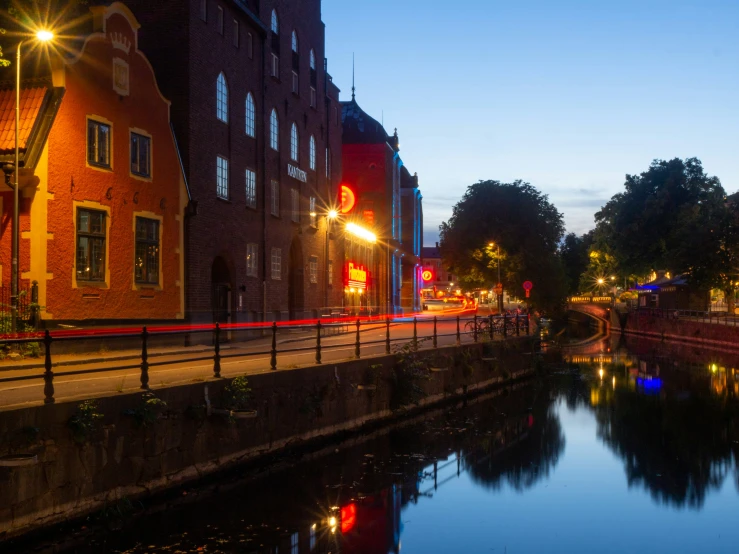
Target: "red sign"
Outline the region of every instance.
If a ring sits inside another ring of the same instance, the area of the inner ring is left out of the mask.
[[[363,289],[367,289],[368,278],[368,274],[363,265],[357,265],[353,262],[349,262],[346,267],[346,274],[345,285],[351,288]]]
[[[354,191],[346,185],[340,185],[340,196],[339,200],[340,204],[340,208],[339,210],[341,214],[346,214],[350,212],[354,207],[356,203],[356,197]]]
[[[429,282],[434,280],[433,270],[429,269],[424,269],[422,272],[422,278],[424,282]]]
[[[341,507],[340,513],[341,525],[341,530],[342,534],[347,533],[353,529],[356,523],[357,516],[357,512],[356,505],[353,503],[348,504],[348,505]]]
[[[528,298],[530,297],[530,292],[533,287],[533,284],[529,281],[525,281],[522,285],[525,291],[525,297]]]

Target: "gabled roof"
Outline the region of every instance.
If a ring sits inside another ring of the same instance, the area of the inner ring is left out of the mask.
[[[341,102],[342,108],[342,115],[343,133],[342,140],[344,144],[383,144],[389,142],[389,137],[383,126],[359,107],[354,97],[352,100]]]
[[[21,89],[20,98],[19,141],[19,149],[24,168],[34,168],[42,151],[62,99],[64,92],[64,88],[55,88],[45,84],[36,83]],[[0,89],[0,161],[8,161],[14,159],[15,149],[15,89]]]
[[[440,252],[438,247],[422,247],[422,258],[426,259],[437,258],[441,258]]]

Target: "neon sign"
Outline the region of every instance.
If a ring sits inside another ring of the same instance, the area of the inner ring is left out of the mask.
[[[340,188],[340,200],[339,198],[340,207],[339,211],[343,214],[349,213],[354,207],[356,203],[356,198],[355,194],[352,189],[345,185],[341,185]]]
[[[347,533],[353,529],[356,523],[357,515],[357,511],[355,503],[351,503],[341,508],[340,512],[341,524],[341,530],[342,534]]]
[[[422,279],[426,282],[432,281],[434,277],[433,275],[433,271],[430,269],[424,269],[422,273]]]
[[[367,285],[368,275],[366,269],[362,265],[355,266],[354,262],[348,262],[346,274],[347,276],[347,286],[359,289],[366,289]]]

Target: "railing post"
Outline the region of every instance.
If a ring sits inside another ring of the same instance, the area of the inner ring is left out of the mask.
[[[457,346],[461,345],[460,323],[460,317],[461,316],[457,315],[456,320],[456,344]]]
[[[277,324],[275,320],[272,326],[272,336],[271,349],[270,366],[271,370],[276,370],[277,360],[277,347],[276,343],[277,331]]]
[[[493,321],[493,317],[492,313],[489,317],[489,337],[491,341],[494,339],[494,330]]]
[[[530,314],[526,314],[526,322],[525,320],[526,328],[526,334],[527,336],[530,335]]]
[[[516,336],[520,336],[520,331],[519,324],[520,322],[519,315],[517,312],[515,320],[516,328]]]
[[[321,349],[321,323],[320,319],[317,323],[316,344],[316,364],[322,364]]]
[[[360,345],[361,347],[360,338],[360,319],[358,318],[356,322],[356,331],[355,352],[355,356],[358,360],[360,357]]]
[[[437,346],[437,318],[438,317],[434,316],[433,321],[433,347],[436,348]]]
[[[148,390],[149,388],[149,377],[148,370],[149,366],[148,361],[148,351],[147,346],[148,332],[145,325],[142,330],[142,341],[141,364],[141,389]]]
[[[220,359],[221,361],[220,350],[220,325],[216,321],[214,331],[214,378],[221,378],[221,366]]]
[[[503,315],[503,337],[506,338],[507,336],[507,315],[505,312]]]
[[[50,352],[52,338],[48,329],[44,333],[45,358],[44,367],[45,367],[44,378],[44,393],[45,397],[44,402],[46,404],[55,403],[54,394],[53,377],[51,357],[51,350]]]
[[[417,317],[414,317],[413,320],[413,342],[415,346],[417,343]]]
[[[388,316],[386,319],[386,334],[385,347],[386,353],[388,356],[391,352],[390,330],[390,319]]]
[[[477,314],[474,315],[473,338],[473,340],[476,344],[478,341],[478,326],[477,322],[478,318]]]

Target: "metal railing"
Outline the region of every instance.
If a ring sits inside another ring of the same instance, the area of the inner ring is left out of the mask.
[[[44,379],[44,403],[55,403],[53,347],[57,343],[94,339],[109,340],[138,338],[140,342],[140,362],[109,367],[82,369],[61,372],[55,376],[62,377],[136,369],[140,370],[140,389],[149,390],[149,370],[153,367],[212,360],[213,364],[212,378],[221,378],[221,364],[223,359],[269,356],[269,369],[277,371],[278,357],[287,354],[314,352],[315,365],[322,364],[324,351],[353,347],[354,359],[360,359],[364,347],[384,345],[384,355],[392,354],[392,344],[413,342],[420,349],[425,341],[430,340],[433,349],[438,347],[440,338],[454,337],[454,344],[473,343],[490,340],[530,334],[530,322],[527,314],[511,316],[502,316],[410,317],[351,319],[335,320],[329,323],[316,320],[293,325],[289,322],[192,325],[161,327],[145,327],[128,330],[48,331],[0,337],[0,348],[17,347],[30,343],[41,343],[44,361],[43,374],[33,373],[31,368],[26,370],[29,374],[0,378],[0,384]],[[192,352],[193,356],[169,361],[151,361],[149,349],[153,338],[196,334],[212,334],[212,353]],[[264,330],[270,338],[268,348],[245,352],[223,353],[224,333],[255,330]],[[306,338],[296,339],[303,343],[313,341],[313,345],[279,348],[277,338],[280,330],[306,330]],[[335,327],[349,328],[350,342],[322,344],[328,330]],[[391,337],[391,327],[400,323],[412,324],[412,336]],[[380,340],[362,340],[361,330],[373,329],[384,328],[384,338]],[[452,332],[439,333],[439,324],[451,323]],[[75,366],[84,365],[84,360],[80,360]]]
[[[691,321],[732,326],[739,326],[739,317],[731,315],[727,312],[668,309],[664,308],[640,307],[636,311],[637,314],[644,315],[666,319],[687,319]]]

